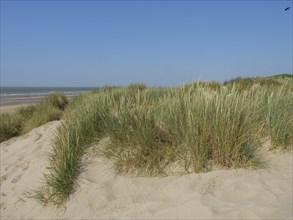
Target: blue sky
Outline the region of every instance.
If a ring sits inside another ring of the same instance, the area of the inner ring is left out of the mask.
[[[82,86],[127,85],[133,82],[143,82],[150,86],[162,86],[177,85],[196,80],[214,80],[223,81],[238,76],[266,76],[279,73],[292,73],[292,1],[282,1],[277,1],[1,1],[1,86]],[[290,5],[290,10],[284,11]]]

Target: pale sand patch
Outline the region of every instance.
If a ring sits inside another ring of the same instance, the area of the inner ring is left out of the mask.
[[[105,219],[109,218],[158,219],[292,219],[292,153],[276,153],[266,152],[266,156],[269,160],[269,165],[267,169],[257,170],[222,170],[199,174],[191,174],[180,176],[158,177],[153,178],[120,176],[115,174],[108,162],[100,158],[92,158],[79,180],[79,187],[66,204],[66,209],[57,210],[51,207],[42,207],[37,201],[17,202],[18,198],[27,189],[31,189],[41,185],[41,179],[46,171],[47,157],[52,141],[53,133],[60,122],[52,122],[35,129],[27,135],[10,140],[1,144],[1,217],[5,219],[50,219],[54,218],[67,219]]]

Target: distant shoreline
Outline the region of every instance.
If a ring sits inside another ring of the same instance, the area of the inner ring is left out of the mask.
[[[43,98],[47,96],[48,95],[40,95],[38,96],[20,96],[8,97],[2,98],[1,96],[0,103],[0,113],[5,113],[13,111],[22,106],[33,105],[38,104]],[[75,93],[77,94],[67,95],[65,93],[65,96],[69,99],[79,95],[80,93],[79,94]]]
[[[25,104],[32,104],[40,102],[41,99],[47,96],[45,95],[43,96],[30,96],[14,97],[8,98],[8,97],[0,99],[0,106],[16,105]]]
[[[55,92],[62,93],[66,96],[69,97],[75,96],[81,94],[81,93],[91,91],[98,88],[88,87],[1,87],[0,94],[0,105],[17,104],[23,104],[36,103],[41,99]]]
[[[2,98],[1,96],[0,102],[0,106],[15,105],[28,104],[32,104],[39,103],[43,98],[47,96],[48,95],[41,95],[37,96],[20,96],[8,97]],[[80,94],[79,92],[78,94],[74,94],[70,95],[66,94],[64,95],[68,98],[71,98],[76,96]]]

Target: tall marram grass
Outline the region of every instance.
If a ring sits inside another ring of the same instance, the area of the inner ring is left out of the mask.
[[[270,77],[262,77],[246,78],[238,77],[234,79],[227,81],[224,82],[224,86],[228,87],[229,88],[235,85],[241,90],[249,90],[251,87],[256,86],[260,86],[263,88],[268,88],[269,90],[273,90],[278,89],[283,86],[284,87],[293,91],[293,75],[291,74],[279,74],[281,75],[277,75]]]
[[[293,143],[293,93],[283,88],[279,89],[281,90],[273,92],[268,98],[267,113],[267,120],[268,128],[272,142],[276,145],[280,145],[284,148],[292,147]]]
[[[184,168],[188,170],[191,168],[196,172],[209,170],[212,166],[217,165],[227,167],[235,166],[236,167],[251,165],[255,164],[260,161],[255,152],[258,143],[255,134],[257,130],[256,117],[254,114],[253,100],[249,99],[250,95],[242,95],[235,87],[229,91],[223,90],[215,95],[210,96],[202,92],[193,93],[189,92],[183,95],[179,93],[173,99],[173,105],[168,104],[164,107],[163,117],[166,118],[164,124],[170,130],[180,156],[183,157]]]
[[[59,120],[61,117],[63,111],[68,103],[66,96],[60,93],[52,93],[46,97],[37,105],[36,109],[32,115],[32,117],[27,120],[24,126],[24,132],[28,132],[34,128],[53,120]]]
[[[263,165],[263,160],[257,153],[257,149],[260,145],[259,137],[269,134],[276,145],[292,143],[292,97],[289,89],[284,88],[278,92],[267,88],[253,87],[244,91],[235,85],[229,88],[217,87],[217,92],[198,86],[193,86],[167,89],[161,88],[148,88],[140,89],[118,88],[81,95],[73,100],[67,109],[62,125],[58,130],[56,140],[50,158],[49,174],[45,175],[46,185],[35,191],[35,197],[46,203],[62,204],[76,188],[78,177],[83,167],[82,158],[92,144],[96,143],[105,138],[109,140],[105,146],[100,148],[99,153],[112,161],[117,172],[152,176],[160,174],[168,174],[168,168],[175,164],[183,172],[203,172],[208,171],[215,167],[258,167]]]
[[[10,113],[4,113],[0,115],[1,119],[0,128],[0,142],[2,142],[19,135],[23,133],[24,124],[28,119],[32,117],[33,112],[35,111],[36,107],[32,105],[28,105],[30,106],[23,106],[17,109],[17,111]]]
[[[39,104],[21,107],[14,112],[10,113],[4,113],[0,115],[1,119],[0,134],[0,142],[2,142],[16,136],[26,133],[30,131],[34,128],[53,120],[57,120],[61,118],[62,113],[66,106],[68,102],[66,97],[62,94],[57,93],[53,93],[44,98]]]
[[[126,94],[121,97],[118,103],[113,103],[115,114],[109,114],[103,124],[106,132],[105,136],[110,138],[111,144],[103,150],[103,154],[114,161],[115,168],[121,172],[132,172],[134,171],[151,175],[165,172],[165,168],[173,162],[178,161],[182,164],[182,168],[186,170],[203,171],[209,170],[213,165],[230,166],[246,166],[261,161],[255,155],[255,151],[257,144],[256,138],[257,124],[252,110],[253,106],[247,96],[242,96],[234,90],[230,91],[223,91],[213,97],[208,96],[199,90],[195,94],[191,91],[184,93],[177,90],[170,92],[156,101],[151,99],[150,93],[146,92],[138,93],[131,98]]]
[[[113,160],[116,170],[120,172],[130,172],[155,174],[162,173],[166,165],[167,165],[175,159],[174,150],[172,150],[174,147],[168,133],[160,128],[160,124],[159,117],[162,110],[162,105],[160,104],[160,98],[154,94],[157,92],[164,92],[162,91],[152,91],[152,92],[144,90],[145,91],[129,92],[126,91],[119,94],[119,101],[115,101],[114,96],[118,94],[109,94],[110,102],[112,107],[111,112],[109,112],[105,115],[103,123],[105,137],[110,138],[110,144],[101,151],[103,155]]]
[[[95,138],[99,138],[101,131],[100,122],[103,115],[103,109],[105,105],[101,105],[102,103],[107,101],[103,95],[97,97],[94,93],[90,94],[82,95],[73,99],[64,117],[62,125],[58,128],[56,141],[51,154],[50,155],[50,164],[49,168],[50,172],[48,175],[45,175],[46,182],[46,186],[36,190],[32,196],[47,204],[46,203],[62,204],[75,189],[77,178],[82,168],[81,159],[86,151],[88,146],[93,142]]]

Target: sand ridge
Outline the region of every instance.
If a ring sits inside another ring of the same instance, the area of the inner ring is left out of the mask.
[[[98,157],[89,157],[86,168],[79,178],[79,187],[66,204],[66,208],[57,209],[50,206],[44,207],[34,200],[29,200],[22,202],[18,199],[25,190],[35,188],[41,185],[43,174],[47,172],[46,168],[48,161],[47,155],[50,151],[55,131],[60,122],[54,121],[35,129],[26,135],[1,143],[1,219],[16,219],[20,218],[29,219],[114,219],[124,218],[131,219],[292,219],[293,215],[292,204],[292,153],[272,152],[265,152],[270,164],[266,169],[256,170],[245,169],[229,170],[220,170],[207,173],[195,174],[190,174],[179,176],[157,177],[150,178],[144,177],[134,177],[117,175],[112,169],[110,162]]]

